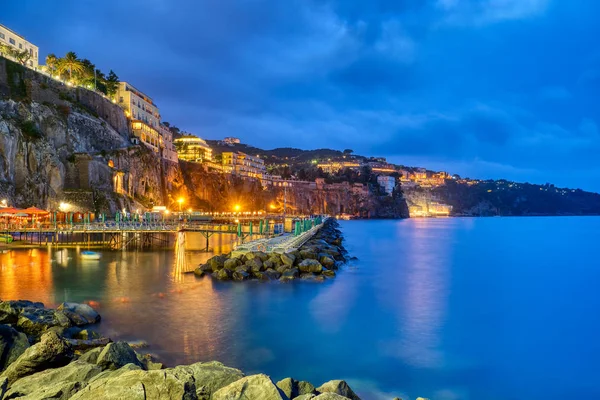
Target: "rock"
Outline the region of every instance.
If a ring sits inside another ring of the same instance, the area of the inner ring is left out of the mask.
[[[345,381],[341,380],[332,380],[325,383],[316,389],[317,392],[322,393],[332,393],[340,395],[348,398],[352,400],[361,400],[352,390]],[[318,399],[321,396],[317,396]]]
[[[270,269],[274,269],[276,265],[271,259],[268,259],[263,262],[264,270]]]
[[[199,363],[191,364],[193,365],[175,367],[178,369],[182,369],[192,374],[195,381],[197,397],[201,400],[209,400],[214,393],[220,389],[244,377],[244,375],[240,370],[228,367],[218,362],[212,361],[214,362]]]
[[[100,322],[101,318],[100,316],[93,308],[86,304],[70,303],[62,303],[56,310],[61,311],[67,315],[67,316],[75,326],[81,326],[95,323]]]
[[[205,276],[206,272],[206,271],[201,268],[203,267],[199,267],[195,269],[194,268],[193,274],[198,277],[202,277]]]
[[[150,400],[174,399],[181,400],[197,400],[196,389],[193,376],[188,372],[178,369],[168,369],[150,371],[136,370],[128,371],[121,374],[92,380],[87,386],[72,396],[71,400]]]
[[[127,364],[133,364],[143,368],[143,364],[139,361],[135,352],[126,342],[121,341],[114,343],[110,343],[104,347],[98,356],[96,364],[105,369],[116,370]]]
[[[144,369],[139,366],[134,364],[127,364],[119,369],[113,370],[106,370],[102,372],[96,376],[91,379],[89,383],[91,383],[97,380],[114,378],[120,376],[126,372],[133,371],[139,371]]]
[[[14,362],[4,371],[0,377],[6,377],[9,385],[21,378],[49,368],[56,368],[61,367],[69,363],[74,357],[73,351],[67,343],[54,332],[49,331],[43,335],[40,342],[30,347]]]
[[[268,260],[269,261],[273,263],[273,267],[271,268],[275,269],[283,264],[281,257],[279,254],[273,253]]]
[[[317,253],[314,251],[310,249],[299,250],[300,257],[304,260],[310,259],[315,260],[317,259]]]
[[[233,272],[232,276],[234,280],[238,281],[242,281],[247,280],[250,278],[250,274],[240,267],[238,267],[235,272]]]
[[[269,259],[269,255],[261,251],[252,251],[254,252],[250,252],[245,255],[247,260],[252,260],[257,259],[262,261],[263,262]]]
[[[248,400],[252,399],[269,400],[287,400],[288,398],[285,394],[281,393],[275,384],[271,380],[269,377],[263,374],[258,374],[245,377],[238,380],[220,389],[213,394],[212,400]]]
[[[282,253],[280,257],[283,264],[290,267],[293,266],[296,259],[296,258],[293,254],[289,253]]]
[[[8,388],[8,380],[5,378],[0,378],[0,399],[3,399],[6,392]]]
[[[310,259],[305,259],[298,265],[298,269],[302,272],[308,272],[317,273],[317,274],[322,272],[323,268],[321,264],[318,261]]]
[[[276,280],[280,278],[281,277],[281,273],[272,269],[268,269],[263,273],[271,280]]]
[[[87,329],[86,329],[79,331],[77,334],[73,335],[74,340],[75,339],[86,340],[91,340],[100,339],[102,338],[100,334],[94,331]]]
[[[207,264],[211,269],[211,271],[216,271],[224,267],[225,263],[227,259],[224,255],[217,255],[207,260]]]
[[[240,260],[237,258],[229,258],[231,259],[227,259],[224,263],[224,268],[228,269],[232,271],[242,264]]]
[[[2,371],[15,361],[27,350],[30,346],[27,336],[23,333],[17,331],[9,325],[0,325],[0,371]]]
[[[234,271],[241,271],[245,272],[250,273],[251,269],[250,268],[247,264],[243,264],[236,268]]]
[[[64,340],[70,345],[73,350],[78,351],[86,351],[92,348],[95,348],[105,346],[111,342],[110,338],[104,338],[87,340],[79,339],[73,339],[65,338]]]
[[[62,313],[57,313],[53,310],[38,308],[25,308],[20,312],[17,322],[18,329],[26,334],[35,338],[38,338],[50,328],[56,326],[65,327],[69,327],[71,324],[70,320]]]
[[[144,370],[159,370],[164,368],[164,365],[162,363],[158,362],[149,354],[145,354],[143,355],[136,353],[136,355],[138,359],[142,365]]]
[[[303,395],[297,396],[297,397],[292,400],[310,400],[315,398],[317,396],[314,394],[305,394]]]
[[[331,267],[335,265],[335,259],[332,257],[326,254],[321,253],[319,256],[319,262],[325,267],[329,269],[331,269]]]
[[[92,364],[96,364],[99,354],[105,349],[101,347],[97,347],[87,351],[79,358],[79,361],[86,362]]]
[[[306,381],[298,381],[292,378],[286,378],[276,383],[276,385],[285,395],[291,399],[294,399],[302,395],[315,394],[315,389],[313,385]]]
[[[233,274],[232,270],[231,270],[227,268],[223,268],[216,272],[215,275],[216,279],[224,281],[227,281],[232,279]]]
[[[336,275],[335,271],[327,269],[323,269],[322,274],[323,276],[330,277],[335,277]]]
[[[0,301],[0,324],[13,324],[17,323],[18,317],[22,310],[28,308],[44,308],[43,303],[35,303],[30,301],[22,300],[12,300],[10,301]]]
[[[99,366],[79,361],[75,361],[60,368],[50,369],[28,376],[22,378],[13,383],[6,394],[6,398],[16,398],[24,396],[30,396],[30,398],[42,399],[53,398],[67,399],[73,395],[76,391],[85,386],[90,379],[99,374],[102,370]],[[58,398],[56,394],[60,394]]]
[[[297,268],[291,268],[293,269],[286,270],[282,275],[280,278],[280,281],[285,282],[293,280],[299,277],[299,272]]]
[[[292,267],[289,265],[281,265],[283,266],[279,266],[276,270],[278,273],[282,274],[287,271],[291,269]]]
[[[263,263],[260,258],[255,258],[248,261],[247,260],[246,266],[253,272],[258,272],[263,271],[267,268],[265,268]]]
[[[205,273],[206,274],[211,273],[219,269],[215,269],[209,264],[202,264],[196,269],[199,269]]]
[[[313,397],[313,399],[318,400],[347,400],[350,398],[334,393],[323,393],[315,397]]]

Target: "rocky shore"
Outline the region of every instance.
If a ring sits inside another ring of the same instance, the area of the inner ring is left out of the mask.
[[[361,400],[343,379],[330,381],[317,387],[309,382],[288,378],[274,383],[268,375],[260,374],[246,376],[243,372],[214,361],[167,368],[147,355],[139,354],[127,342],[113,342],[107,338],[103,338],[92,330],[92,325],[100,321],[100,316],[89,304],[63,303],[56,309],[45,308],[43,304],[20,300],[16,301],[0,301],[0,400],[18,399],[29,400],[53,399],[60,400],[104,399],[109,400],[162,400],[166,399],[189,400],[310,400]]]
[[[289,282],[298,279],[317,281],[322,281],[336,276],[336,272],[343,263],[347,261],[347,252],[342,244],[343,239],[338,222],[334,219],[328,219],[314,236],[301,246],[298,250],[285,253],[267,253],[259,251],[255,251],[236,256],[232,253],[214,256],[205,263],[194,270],[194,274],[199,277],[208,276],[221,281],[239,281],[252,280]]]

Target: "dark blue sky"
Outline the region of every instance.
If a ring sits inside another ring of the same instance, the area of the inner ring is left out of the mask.
[[[107,0],[100,2],[81,0],[11,0],[2,4],[0,20],[39,46],[42,58],[50,51],[60,56],[71,49],[106,70],[111,69],[154,98],[165,120],[202,137],[214,139],[232,135],[258,147],[351,148],[360,154],[385,156],[394,162],[446,170],[475,178],[504,178],[535,183],[553,182],[558,185],[600,191],[600,44],[600,2],[588,0],[259,0]]]

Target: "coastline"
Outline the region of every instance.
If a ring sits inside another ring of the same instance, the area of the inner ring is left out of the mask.
[[[35,399],[131,399],[240,400],[245,399],[268,400],[361,400],[344,380],[327,381],[318,387],[309,382],[288,378],[275,382],[265,374],[246,375],[240,370],[226,366],[216,361],[204,362],[167,367],[148,354],[141,354],[126,342],[114,342],[110,339],[101,337],[93,329],[93,325],[100,321],[100,315],[87,304],[63,303],[56,309],[45,308],[43,304],[24,300],[0,301],[0,346],[2,357],[0,361],[0,399],[5,400],[23,397]]]

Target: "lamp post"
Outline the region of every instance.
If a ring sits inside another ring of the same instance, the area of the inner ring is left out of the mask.
[[[182,210],[182,205],[184,202],[184,198],[182,197],[180,197],[177,201],[179,205],[179,211],[181,214]]]

